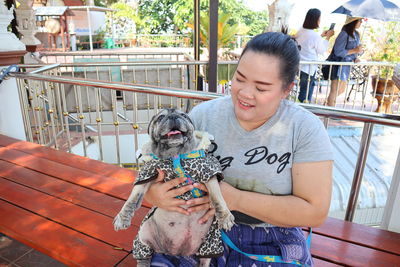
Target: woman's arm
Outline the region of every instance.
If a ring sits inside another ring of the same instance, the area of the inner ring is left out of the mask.
[[[362,52],[362,46],[360,45],[352,49],[346,49],[347,43],[348,35],[345,31],[341,31],[336,40],[334,46],[334,53],[337,57],[341,57],[343,58],[348,55],[350,55],[357,54]]]
[[[292,167],[293,187],[293,195],[281,196],[268,195],[252,192],[238,190],[226,183],[221,183],[222,193],[228,205],[231,210],[236,210],[271,224],[284,227],[303,226],[315,227],[321,225],[327,216],[329,209],[331,197],[332,179],[332,161],[322,161],[320,162],[294,163]]]

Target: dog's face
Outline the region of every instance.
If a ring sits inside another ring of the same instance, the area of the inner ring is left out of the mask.
[[[194,130],[194,126],[188,115],[181,111],[174,109],[164,109],[153,117],[149,125],[148,132],[152,141],[152,152],[158,157],[164,159],[180,154],[187,153],[193,150],[195,145]]]

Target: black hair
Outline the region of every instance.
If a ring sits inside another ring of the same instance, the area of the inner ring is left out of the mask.
[[[342,27],[342,29],[344,32],[345,30],[348,35],[353,37],[354,38],[355,38],[354,33],[357,32],[358,36],[359,35],[358,31],[356,31],[356,27],[357,23],[362,19],[357,19],[359,20],[355,20],[350,23],[347,24]]]
[[[290,36],[286,34],[279,32],[267,32],[255,36],[247,43],[241,55],[241,57],[248,51],[252,51],[258,53],[264,54],[277,57],[280,63],[280,77],[283,81],[283,86],[285,90],[294,80],[297,73],[298,75],[300,57],[298,47],[296,41]]]
[[[304,23],[303,24],[303,28],[308,29],[315,29],[319,27],[319,23],[318,22],[320,18],[321,14],[321,12],[319,9],[313,8],[311,9],[309,9],[305,17]]]

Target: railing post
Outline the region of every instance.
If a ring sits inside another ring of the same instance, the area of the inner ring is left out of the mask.
[[[395,169],[393,174],[389,191],[387,199],[383,216],[383,219],[381,224],[381,228],[391,231],[400,232],[400,149],[399,151],[396,163]]]
[[[193,41],[194,53],[194,57],[195,61],[199,61],[200,59],[200,0],[194,0],[194,36]],[[196,91],[201,89],[201,86],[199,86],[199,80],[200,68],[199,64],[194,66],[195,70],[195,74],[194,77],[195,83],[194,83]]]
[[[218,55],[218,12],[219,0],[209,0],[210,4],[209,17],[210,20],[209,25],[210,29],[209,30],[209,67],[208,78],[209,92],[217,92],[217,71],[218,65],[217,67]]]
[[[374,124],[367,121],[364,125],[358,156],[357,162],[355,167],[355,171],[351,188],[347,207],[345,217],[345,221],[353,221],[354,216],[360,189],[367,157]]]

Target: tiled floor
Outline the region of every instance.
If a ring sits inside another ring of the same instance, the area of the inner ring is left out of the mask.
[[[0,267],[64,267],[67,266],[55,260],[50,257],[35,250],[23,244],[4,235],[0,233]]]

